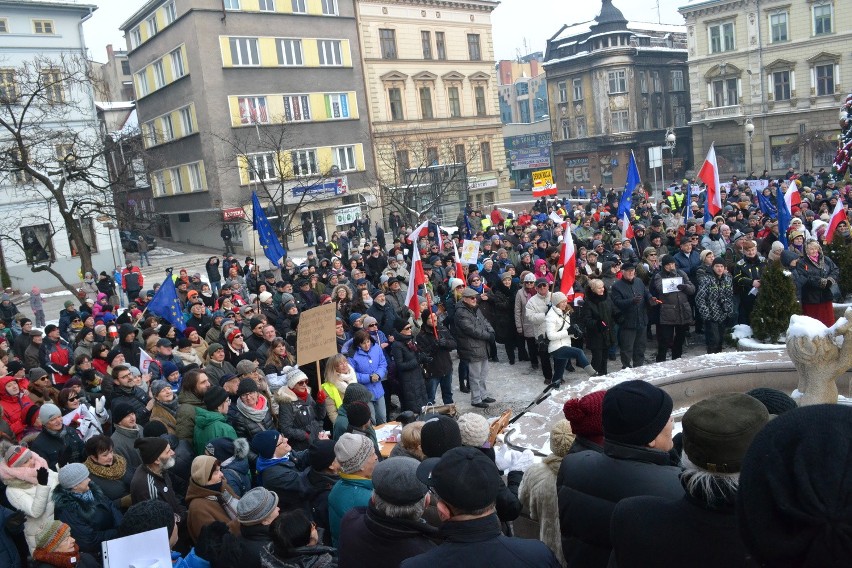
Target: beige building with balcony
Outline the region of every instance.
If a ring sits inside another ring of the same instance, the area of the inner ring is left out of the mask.
[[[688,47],[689,83],[692,105],[692,128],[695,163],[700,166],[710,146],[714,142],[721,177],[742,176],[754,171],[759,176],[764,169],[779,175],[792,167],[797,170],[830,168],[837,145],[839,107],[848,91],[840,79],[852,76],[852,25],[849,14],[837,0],[812,0],[797,2],[785,0],[710,0],[690,4],[679,9],[686,20]],[[753,134],[749,135],[749,121],[753,126]]]
[[[427,212],[453,224],[459,208],[467,199],[478,207],[509,199],[509,177],[505,162],[492,37],[491,13],[499,2],[487,0],[432,2],[420,0],[359,0],[357,4],[361,50],[378,178],[386,210],[423,211],[438,197],[439,205]]]

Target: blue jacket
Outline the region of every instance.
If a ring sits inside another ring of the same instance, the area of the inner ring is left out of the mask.
[[[379,399],[384,396],[384,389],[381,381],[373,383],[369,376],[374,373],[378,375],[383,381],[387,375],[387,361],[381,348],[378,344],[373,343],[369,351],[365,352],[360,346],[355,346],[355,350],[353,356],[349,358],[349,361],[355,371],[358,382],[368,388],[373,396],[374,401]]]
[[[373,484],[371,480],[357,477],[353,477],[346,474],[341,474],[341,479],[334,486],[328,496],[329,521],[332,543],[335,549],[338,545],[342,518],[352,509],[356,507],[365,507],[369,505],[373,489]]]
[[[22,568],[21,560],[15,544],[7,530],[0,530],[0,566],[7,566],[10,568]],[[5,526],[6,522],[15,514],[15,511],[0,506],[0,527]],[[15,527],[14,531],[18,534],[23,534],[24,523],[22,522]]]

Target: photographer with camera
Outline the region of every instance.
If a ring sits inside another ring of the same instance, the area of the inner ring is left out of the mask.
[[[537,350],[541,360],[541,366],[545,384],[551,384],[553,377],[553,370],[548,349],[548,342],[546,336],[546,325],[545,321],[547,313],[552,303],[548,280],[540,278],[535,281],[536,294],[530,297],[526,304],[525,311],[525,316],[528,324],[534,328],[533,335],[536,339]]]
[[[570,315],[573,310],[565,294],[558,292],[554,292],[551,297],[552,305],[545,318],[549,355],[553,357],[555,366],[552,382],[553,387],[557,388],[561,385],[563,374],[568,363],[572,358],[576,359],[578,366],[582,367],[589,377],[596,376],[596,372],[589,362],[582,350],[572,346],[571,340],[581,338],[583,334],[578,325],[571,322]]]

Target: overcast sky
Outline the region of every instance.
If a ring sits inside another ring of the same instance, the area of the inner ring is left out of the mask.
[[[598,0],[577,1],[573,0],[503,0],[493,13],[493,29],[496,59],[511,59],[529,52],[544,51],[546,40],[557,32],[563,24],[570,24],[591,20],[599,13],[601,4]],[[87,45],[94,59],[103,63],[106,59],[105,45],[112,43],[116,48],[126,48],[126,43],[118,27],[147,1],[145,0],[95,0],[91,2],[100,6],[91,19],[84,25]],[[664,23],[683,24],[683,19],[677,11],[678,7],[689,3],[689,0],[615,0],[615,4],[629,20],[651,22],[657,22],[657,4],[659,4],[660,21]]]

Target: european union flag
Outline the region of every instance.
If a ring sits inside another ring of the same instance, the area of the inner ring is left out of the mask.
[[[627,179],[624,192],[622,194],[617,212],[617,218],[621,220],[626,213],[629,216],[632,203],[632,195],[635,189],[641,182],[638,170],[633,152],[631,151],[628,168]]]
[[[791,213],[784,198],[784,194],[779,188],[776,192],[778,228],[779,232],[779,239],[786,248],[789,244],[787,238],[787,233],[791,220]]]
[[[183,332],[185,328],[183,316],[174,281],[172,277],[171,270],[159,289],[147,306],[147,311],[163,318],[180,331]]]
[[[774,219],[777,217],[777,209],[776,205],[772,202],[771,198],[766,196],[762,193],[758,193],[758,198],[760,210],[766,215]]]
[[[469,240],[472,238],[472,229],[469,218],[468,214],[465,212],[464,216],[465,228],[465,238]]]
[[[270,224],[255,192],[252,193],[253,213],[253,218],[252,220],[253,228],[258,234],[258,238],[266,257],[277,267],[281,259],[286,255],[286,251],[282,246]]]

